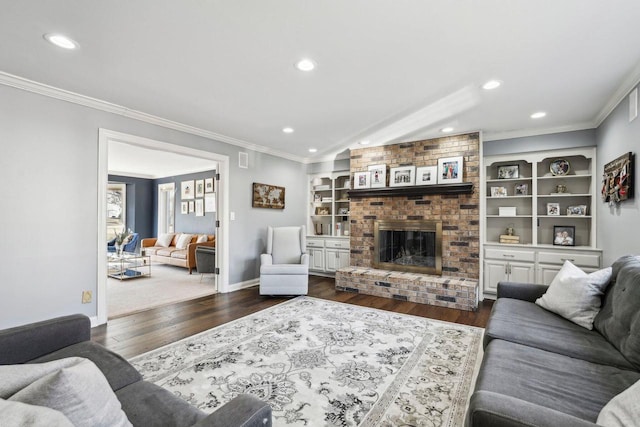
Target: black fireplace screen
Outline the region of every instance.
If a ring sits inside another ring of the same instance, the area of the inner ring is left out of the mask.
[[[405,221],[397,220],[390,221],[378,220],[374,226],[374,242],[375,246],[373,264],[375,268],[413,272],[419,272],[427,274],[441,274],[442,254],[442,226],[440,221],[419,221],[409,220]]]

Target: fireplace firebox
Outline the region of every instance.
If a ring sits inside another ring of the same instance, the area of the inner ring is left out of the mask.
[[[404,220],[377,220],[374,224],[374,258],[372,263],[374,268],[437,275],[442,275],[442,221]]]

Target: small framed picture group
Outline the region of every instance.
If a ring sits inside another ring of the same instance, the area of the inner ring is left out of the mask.
[[[464,161],[462,156],[438,159],[438,166],[426,166],[404,165],[390,168],[387,179],[387,168],[385,164],[381,164],[368,166],[368,171],[354,172],[354,188],[359,189],[387,187],[387,180],[390,187],[399,187],[419,185],[449,184],[462,183],[464,172]]]

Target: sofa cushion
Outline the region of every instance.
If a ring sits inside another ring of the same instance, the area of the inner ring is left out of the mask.
[[[607,403],[600,413],[597,419],[597,424],[601,426],[610,427],[626,427],[636,425],[640,422],[640,380],[633,385],[615,397]]]
[[[612,284],[605,296],[601,310],[594,320],[594,327],[610,341],[636,369],[640,369],[640,260],[632,256],[626,256],[617,260],[612,266],[613,272]]]
[[[75,364],[51,373],[35,381],[11,396],[9,400],[35,405],[48,407],[60,411],[77,427],[130,427],[131,425],[122,411],[120,403],[113,392],[104,376],[92,361],[86,359],[82,359]]]
[[[156,246],[165,247],[169,247],[173,240],[175,235],[174,233],[163,233],[165,234],[160,234],[156,242]]]
[[[192,426],[207,415],[185,400],[178,398],[166,389],[145,381],[139,381],[116,392],[117,397],[122,403],[123,410],[133,425],[148,426]]]
[[[591,422],[595,422],[601,409],[614,397],[640,379],[640,373],[585,361],[546,351],[502,340],[492,340],[486,348],[480,373],[477,379],[476,390],[487,391],[519,399],[533,405],[537,405],[568,414]]]
[[[20,402],[8,401],[0,398],[0,420],[2,420],[2,425],[7,427],[14,426],[45,427],[74,427],[70,420],[66,416],[60,412],[43,406],[31,405]]]
[[[182,250],[176,250],[171,252],[171,258],[178,259],[186,259],[188,254],[188,250],[184,249]]]
[[[49,374],[60,370],[60,369],[74,365],[85,359],[78,357],[71,357],[42,363],[32,364],[24,364],[0,365],[0,377],[3,381],[0,381],[0,398],[7,399],[30,384],[43,377]]]
[[[575,324],[530,302],[508,298],[500,298],[493,304],[492,313],[486,326],[484,338],[485,348],[492,339],[500,339],[526,345],[592,362],[610,365],[625,369],[633,369],[633,365],[622,356],[619,351],[598,332],[594,330],[589,330]]]
[[[601,297],[611,278],[611,267],[587,274],[567,260],[555,277],[544,295],[536,300],[536,304],[565,318],[587,329],[593,329],[593,320],[600,310],[601,304]]]
[[[177,240],[176,244],[176,248],[179,249],[186,249],[187,247],[191,242],[194,236],[191,234],[186,234],[182,233],[184,234],[180,234]]]
[[[159,256],[163,256],[170,257],[172,253],[176,251],[177,249],[174,247],[169,247],[167,248],[161,248],[156,251],[155,255]]]
[[[38,358],[31,361],[28,363],[39,363],[71,357],[84,357],[94,362],[107,379],[112,389],[117,391],[119,389],[142,379],[140,373],[121,356],[92,341],[87,341],[72,345]]]
[[[145,250],[146,255],[156,255],[158,250],[162,249],[164,248],[159,246],[156,246],[152,247],[148,247],[144,248]]]

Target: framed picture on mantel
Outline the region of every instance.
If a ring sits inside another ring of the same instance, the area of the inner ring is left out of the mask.
[[[438,184],[445,184],[462,183],[463,175],[463,156],[457,156],[459,157],[442,158],[438,160]]]

